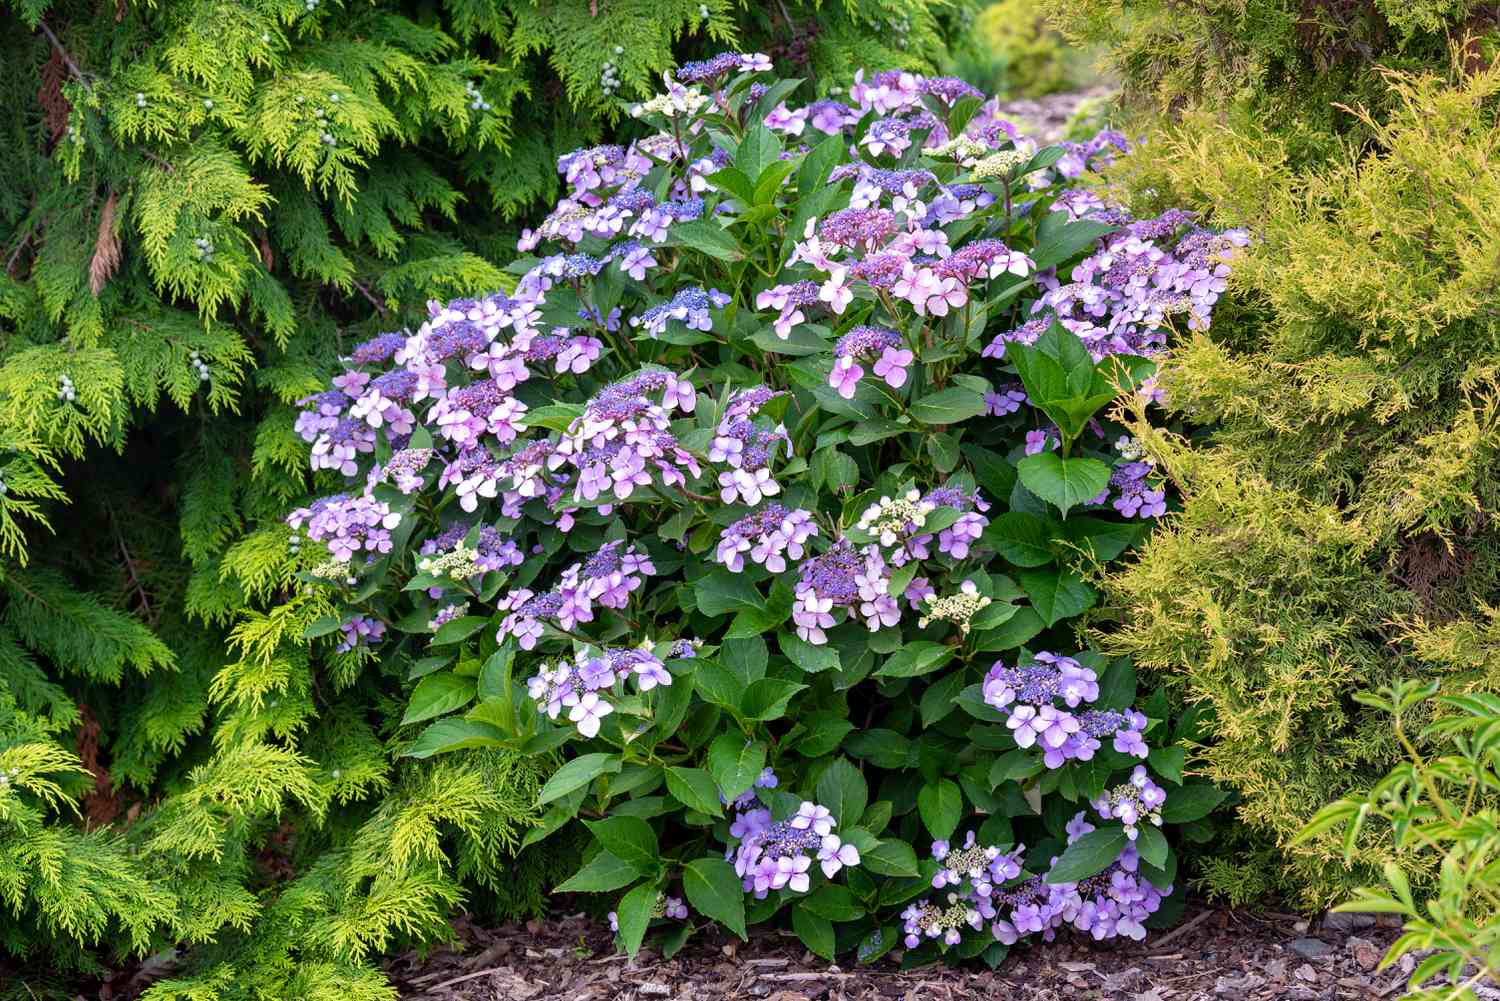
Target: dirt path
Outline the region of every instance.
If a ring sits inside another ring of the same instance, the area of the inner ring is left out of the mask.
[[[612,953],[607,929],[582,917],[496,929],[460,928],[467,945],[463,952],[397,958],[389,969],[407,1001],[767,1001],[961,1001],[992,998],[1019,1001],[1361,1001],[1399,997],[1406,977],[1397,968],[1377,973],[1374,968],[1396,930],[1343,915],[1311,931],[1296,915],[1198,908],[1177,931],[1151,935],[1145,943],[1106,947],[1071,936],[1015,952],[999,969],[934,967],[906,972],[888,960],[869,967],[834,967],[809,956],[795,939],[773,932],[755,935],[748,944],[716,935],[697,936],[671,961],[644,950],[633,964]]]
[[[1025,133],[1043,141],[1052,141],[1061,137],[1064,127],[1069,119],[1082,103],[1092,99],[1107,96],[1113,92],[1113,88],[1107,85],[1100,85],[1083,90],[1053,94],[1034,99],[1019,99],[1001,102],[1000,108],[1003,114],[1012,116],[1029,126]]]

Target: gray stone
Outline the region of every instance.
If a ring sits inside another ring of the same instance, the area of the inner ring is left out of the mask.
[[[1323,919],[1322,927],[1326,930],[1343,934],[1348,934],[1376,925],[1375,915],[1364,913],[1350,913],[1340,912],[1327,914]]]
[[[1314,959],[1331,954],[1335,950],[1329,944],[1319,939],[1305,937],[1293,940],[1285,945],[1289,950],[1306,959]]]
[[[1266,980],[1254,973],[1246,971],[1240,975],[1231,975],[1221,976],[1216,979],[1215,994],[1242,997],[1249,992],[1265,984]]]

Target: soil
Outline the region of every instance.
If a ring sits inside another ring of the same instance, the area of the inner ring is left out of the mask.
[[[400,956],[387,966],[405,1001],[682,1001],[961,1001],[992,998],[1010,1001],[1360,1001],[1399,997],[1413,961],[1377,973],[1376,966],[1398,930],[1369,916],[1339,915],[1312,927],[1294,914],[1194,907],[1177,930],[1151,934],[1144,942],[1103,945],[1067,934],[1056,942],[1015,950],[999,968],[933,966],[904,972],[890,957],[870,966],[833,966],[811,956],[789,933],[760,932],[747,943],[716,933],[697,935],[670,961],[645,948],[633,962],[614,953],[608,928],[583,916],[489,929],[460,925],[461,951]]]

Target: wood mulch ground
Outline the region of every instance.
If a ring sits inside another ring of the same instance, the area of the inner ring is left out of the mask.
[[[1294,914],[1194,908],[1177,930],[1151,934],[1143,944],[1101,945],[1067,934],[1057,942],[1016,950],[998,969],[931,967],[903,972],[890,957],[868,967],[829,965],[808,954],[794,938],[774,932],[756,933],[747,944],[715,933],[696,937],[671,961],[644,949],[633,963],[613,953],[608,928],[583,916],[490,929],[461,926],[462,951],[398,957],[387,968],[406,1001],[705,1001],[963,1001],[990,997],[1010,1001],[1360,1001],[1400,997],[1406,977],[1399,967],[1376,973],[1375,966],[1398,931],[1367,916],[1339,915],[1312,926]]]

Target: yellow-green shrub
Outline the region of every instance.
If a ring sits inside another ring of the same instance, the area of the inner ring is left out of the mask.
[[[1183,494],[1183,509],[1109,585],[1125,627],[1104,640],[1214,712],[1197,759],[1207,774],[1242,793],[1239,816],[1256,834],[1283,848],[1279,887],[1309,904],[1327,903],[1368,873],[1357,871],[1385,851],[1372,834],[1346,868],[1340,844],[1315,839],[1292,850],[1285,844],[1325,802],[1372,783],[1401,757],[1384,716],[1351,700],[1405,674],[1441,675],[1448,691],[1500,688],[1493,606],[1500,593],[1500,308],[1500,67],[1469,74],[1381,73],[1383,116],[1354,112],[1361,144],[1327,140],[1336,153],[1314,168],[1301,161],[1297,138],[1197,112],[1183,117],[1157,144],[1158,156],[1121,181],[1145,198],[1166,196],[1198,206],[1218,224],[1248,227],[1258,238],[1231,280],[1230,305],[1207,334],[1181,340],[1163,374],[1169,408],[1205,431],[1193,443],[1157,435],[1150,446]]]

